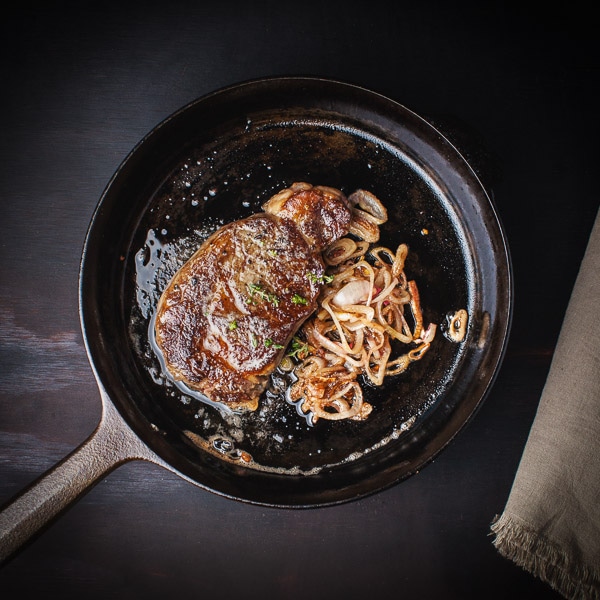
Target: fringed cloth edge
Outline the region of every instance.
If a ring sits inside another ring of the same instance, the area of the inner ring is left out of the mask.
[[[493,544],[502,556],[508,559],[546,583],[563,596],[571,600],[600,600],[600,569],[580,565],[569,555],[514,516],[504,513],[494,519],[491,525],[491,532],[496,535]]]

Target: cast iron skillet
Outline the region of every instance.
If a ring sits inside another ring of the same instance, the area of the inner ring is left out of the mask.
[[[479,179],[455,147],[429,123],[397,103],[360,87],[330,80],[292,77],[257,80],[223,89],[191,103],[156,127],[128,156],[107,186],[94,214],[85,243],[80,274],[80,309],[82,330],[103,403],[103,418],[91,437],[5,508],[0,517],[3,559],[12,554],[108,472],[127,461],[141,459],[160,464],[193,483],[231,499],[275,507],[319,507],[354,500],[390,486],[418,472],[442,450],[474,414],[491,386],[505,350],[512,312],[512,277],[507,245],[497,215]],[[181,392],[165,379],[149,341],[149,326],[159,293],[177,268],[190,256],[196,246],[221,224],[254,213],[272,193],[296,181],[337,187],[349,193],[360,187],[372,191],[386,204],[391,219],[383,228],[381,243],[394,248],[401,242],[409,244],[408,275],[418,281],[426,321],[441,325],[430,352],[404,374],[387,381],[381,388],[366,387],[366,396],[375,409],[366,423],[320,421],[313,428],[284,397],[285,381],[276,376],[257,413],[233,419]],[[446,316],[463,307],[470,314],[467,336],[463,343],[451,342],[443,333]]]

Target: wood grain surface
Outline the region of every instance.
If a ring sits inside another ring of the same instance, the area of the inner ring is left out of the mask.
[[[213,495],[156,466],[132,462],[112,472],[36,540],[0,569],[0,597],[97,598],[233,597],[294,599],[403,597],[420,599],[513,598],[555,598],[554,591],[496,554],[489,533],[490,522],[504,507],[542,390],[568,299],[598,206],[598,61],[589,15],[571,5],[561,12],[508,9],[501,3],[450,3],[358,2],[314,2],[198,3],[176,0],[165,2],[22,3],[5,11],[0,22],[0,234],[0,503],[6,501],[86,439],[100,419],[100,398],[84,349],[78,314],[78,270],[84,238],[93,210],[114,171],[140,139],[169,114],[197,97],[229,84],[262,76],[304,74],[336,78],[370,88],[400,102],[440,126],[473,163],[491,193],[508,235],[515,272],[516,296],[513,329],[507,355],[492,392],[472,423],[434,462],[417,475],[388,491],[339,507],[314,510],[275,510],[241,504]]]

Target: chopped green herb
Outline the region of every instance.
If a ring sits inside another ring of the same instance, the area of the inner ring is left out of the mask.
[[[304,305],[308,304],[308,300],[298,294],[294,294],[292,297],[292,303],[299,305]]]
[[[305,358],[310,352],[310,349],[308,344],[304,342],[296,336],[294,336],[291,343],[289,352],[288,350],[286,356],[301,359]]]
[[[236,320],[234,320],[230,322],[228,326],[229,330],[233,330],[237,329],[238,325]]]
[[[273,257],[279,256],[277,250],[271,249],[267,251],[267,255],[268,254]]]
[[[269,293],[263,289],[263,287],[259,284],[249,284],[248,287],[250,294],[251,298],[245,302],[250,303],[254,303],[252,299],[256,296],[260,298],[269,302],[275,306],[279,306],[279,298],[275,294]]]
[[[256,348],[258,345],[258,341],[255,335],[253,334],[251,334],[251,343],[254,348]]]
[[[284,346],[275,342],[270,338],[268,338],[264,340],[264,344],[267,348],[271,347],[273,348],[280,349],[284,347]]]
[[[334,277],[332,275],[328,275],[324,274],[318,275],[314,272],[310,272],[306,274],[308,278],[312,283],[330,283],[332,282]]]

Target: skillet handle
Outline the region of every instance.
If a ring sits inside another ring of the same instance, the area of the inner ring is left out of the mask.
[[[160,463],[160,459],[153,454],[133,432],[122,419],[110,401],[104,399],[102,419],[96,429],[87,440],[10,501],[0,512],[0,563],[5,562],[95,485],[104,476],[120,465],[132,460],[149,460]]]

